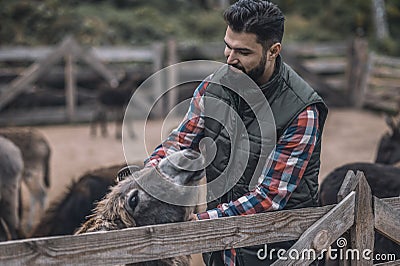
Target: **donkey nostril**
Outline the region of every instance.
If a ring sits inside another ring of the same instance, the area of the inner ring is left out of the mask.
[[[134,192],[130,195],[128,199],[128,203],[131,209],[134,210],[138,204],[139,199],[138,196],[138,191],[136,191]]]

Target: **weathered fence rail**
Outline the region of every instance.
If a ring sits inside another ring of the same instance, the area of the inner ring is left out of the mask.
[[[376,53],[371,53],[368,59],[366,73],[364,78],[362,91],[364,92],[363,99],[364,104],[367,106],[375,109],[384,110],[388,112],[398,112],[400,105],[400,58],[389,57],[375,54]]]
[[[138,262],[183,255],[289,240],[297,240],[293,247],[285,253],[287,260],[279,260],[273,265],[308,265],[312,260],[306,257],[300,258],[290,258],[289,254],[302,254],[306,251],[313,250],[317,255],[325,250],[346,231],[351,230],[350,239],[348,248],[360,250],[373,249],[374,237],[374,228],[396,242],[400,244],[400,198],[380,199],[372,197],[369,186],[362,172],[356,174],[349,172],[346,177],[338,196],[341,200],[338,204],[322,207],[280,211],[246,216],[223,218],[219,219],[149,226],[115,231],[91,233],[73,236],[52,237],[20,240],[0,243],[0,264],[21,265],[88,265],[112,265]],[[362,259],[350,261],[351,265],[372,265],[372,260]],[[398,265],[400,261],[390,262],[383,265]]]

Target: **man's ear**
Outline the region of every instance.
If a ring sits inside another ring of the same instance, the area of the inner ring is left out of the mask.
[[[269,55],[270,58],[272,59],[276,59],[278,56],[281,50],[281,43],[277,42],[278,43],[273,44],[268,51]]]

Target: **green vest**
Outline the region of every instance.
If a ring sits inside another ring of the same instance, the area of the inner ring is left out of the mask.
[[[260,87],[248,89],[247,85],[243,83],[243,88],[235,92],[223,86],[210,82],[206,90],[204,99],[205,121],[205,137],[211,138],[215,143],[213,150],[214,158],[206,168],[208,200],[208,209],[215,208],[218,204],[233,201],[250,191],[249,184],[253,181],[253,177],[259,177],[269,154],[265,149],[261,150],[260,146],[267,146],[267,150],[270,145],[259,145],[263,143],[269,144],[268,139],[260,128],[271,128],[270,123],[273,119],[276,129],[269,134],[275,143],[291,123],[309,105],[316,104],[319,112],[319,131],[317,137],[317,142],[301,181],[286,204],[285,209],[317,206],[318,178],[320,163],[321,139],[323,128],[328,111],[324,102],[312,88],[278,57],[276,70],[271,80],[266,84]],[[275,258],[271,261],[257,259],[257,251],[264,246],[262,245],[236,249],[238,265],[270,265]],[[223,265],[221,252],[203,253],[203,258],[206,265]],[[282,249],[288,249],[295,241],[288,241],[278,243],[268,244],[268,248]],[[224,188],[227,193],[217,197],[219,191],[210,190],[208,185],[219,180],[218,184],[210,187],[223,187],[230,183],[231,187]],[[270,109],[266,108],[272,117],[263,114],[260,105],[265,107],[265,101],[268,101]],[[217,80],[223,80],[225,74],[218,70],[214,75]],[[247,104],[238,94],[243,95],[246,99],[250,99],[251,105]],[[232,81],[233,86],[241,87],[240,81]],[[237,130],[243,126],[246,137],[242,136],[243,130]],[[248,157],[242,155],[248,152]]]
[[[250,106],[234,91],[218,84],[210,83],[206,89],[204,101],[205,119],[205,137],[209,137],[214,140],[216,149],[214,160],[207,166],[206,171],[207,182],[209,183],[218,179],[222,180],[218,186],[223,186],[231,179],[235,179],[234,184],[225,194],[216,199],[212,190],[208,191],[209,199],[214,199],[208,203],[208,209],[214,208],[220,203],[233,201],[250,191],[249,185],[252,178],[261,176],[263,166],[269,154],[265,154],[261,151],[260,144],[262,140],[260,124],[264,125],[265,121],[260,121]],[[276,128],[275,136],[277,140],[298,115],[309,105],[316,104],[319,112],[319,129],[316,145],[302,179],[286,204],[285,209],[290,209],[317,206],[318,180],[320,165],[321,137],[324,124],[328,111],[327,107],[319,95],[300,77],[278,57],[276,69],[272,79],[266,84],[258,88],[265,98],[258,100],[262,104],[267,100],[271,109]],[[247,137],[236,136],[235,131],[241,124],[247,132]],[[248,154],[248,160],[244,162],[239,158],[232,158],[245,149]],[[243,87],[243,95],[251,97],[254,92]],[[217,71],[214,75],[220,78],[224,75]],[[222,105],[230,106],[224,110]],[[250,105],[257,105],[257,100]],[[247,139],[247,143],[243,143],[243,139]],[[239,172],[242,167],[245,171]],[[221,174],[226,176],[220,179]],[[224,104],[216,104],[217,101]],[[215,119],[217,113],[218,121]]]

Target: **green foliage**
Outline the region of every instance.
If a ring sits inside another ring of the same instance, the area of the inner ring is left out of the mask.
[[[0,44],[30,44],[55,43],[67,33],[73,31],[77,22],[76,18],[70,15],[66,9],[59,5],[58,1],[54,0],[35,1],[23,0],[17,1],[2,1],[0,6],[2,22],[0,28]]]
[[[49,45],[60,42],[65,35],[72,34],[82,43],[95,45],[104,44],[144,44],[173,37],[179,40],[202,41],[221,41],[226,27],[222,17],[222,10],[216,9],[211,0],[92,0],[85,1],[71,0],[0,0],[0,45],[13,45],[17,44],[32,45],[44,44]],[[286,16],[286,28],[285,41],[300,40],[314,41],[331,40],[347,40],[356,34],[365,36],[374,44],[374,28],[371,7],[371,0],[312,0],[271,0],[279,5]],[[400,53],[400,49],[395,44],[400,40],[400,0],[385,0],[386,5],[389,28],[391,38],[375,46],[390,53]]]
[[[287,31],[293,35],[296,40],[336,40],[345,39],[361,32],[364,34],[369,34],[371,30],[371,20],[370,1],[360,0],[346,1],[348,0],[323,0],[305,1],[285,0],[275,1],[281,6],[287,18]],[[307,23],[302,23],[303,27],[300,27],[289,21],[294,17],[297,22],[300,18]]]
[[[200,1],[178,0],[161,1],[157,0],[93,0],[89,1],[65,0],[46,0],[42,1],[20,0],[1,0],[0,6],[2,21],[0,25],[0,45],[23,44],[23,45],[54,44],[61,41],[66,34],[73,34],[80,42],[91,45],[108,44],[144,44],[173,37],[182,40],[190,39],[197,40],[213,40],[222,38],[225,28],[225,24],[222,19],[221,11],[210,10],[206,11]]]

